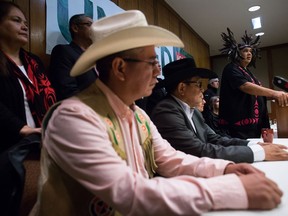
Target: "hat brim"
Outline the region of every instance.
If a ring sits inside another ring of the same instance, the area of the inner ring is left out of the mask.
[[[167,46],[184,47],[183,42],[176,35],[169,31],[163,28],[156,26],[151,25],[147,26],[134,27],[122,30],[112,34],[104,38],[100,41],[94,43],[82,54],[73,67],[70,74],[73,77],[83,74],[94,66],[95,66],[96,61],[104,57],[118,52],[135,48],[140,47],[153,45],[158,46]]]
[[[163,81],[162,79],[160,86],[163,87],[167,87],[172,86],[181,82],[187,79],[189,79],[193,77],[207,78],[208,80],[211,76],[212,78],[215,74],[215,72],[205,68],[187,68],[187,69],[183,71],[183,70],[178,74],[176,73],[173,75],[166,78],[165,77]]]

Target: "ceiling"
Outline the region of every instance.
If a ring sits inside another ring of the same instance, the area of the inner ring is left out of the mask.
[[[236,41],[240,42],[241,38],[247,29],[248,34],[252,34],[255,38],[255,33],[262,31],[266,33],[260,39],[261,43],[259,48],[287,43],[288,43],[288,0],[165,0],[193,29],[196,32],[209,44],[211,56],[220,55],[219,49],[222,48],[222,40],[220,36],[222,32],[227,32],[227,26],[234,34]],[[260,29],[253,30],[251,19],[259,16],[261,16],[262,28]],[[261,6],[260,10],[253,12],[249,12],[248,8],[255,5]]]

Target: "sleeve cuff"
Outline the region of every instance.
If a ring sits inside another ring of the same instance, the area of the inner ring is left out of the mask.
[[[256,145],[260,142],[258,141],[249,141],[247,145],[248,146]]]
[[[248,201],[247,194],[242,183],[239,178],[239,177],[234,174],[227,174],[229,175],[224,175],[220,177],[214,178],[210,178],[207,182],[208,185],[213,198],[213,208],[214,210],[221,209],[247,209],[248,207]]]
[[[252,150],[254,157],[254,162],[259,161],[264,161],[265,157],[265,153],[264,148],[260,145],[252,145],[248,147]]]

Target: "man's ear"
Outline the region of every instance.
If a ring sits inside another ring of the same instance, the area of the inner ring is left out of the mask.
[[[127,65],[125,61],[121,58],[117,57],[113,59],[112,64],[112,71],[115,77],[116,76],[119,80],[124,81],[126,76],[126,74],[125,73]]]
[[[178,84],[176,89],[179,95],[184,95],[185,89],[186,89],[186,85],[182,82],[178,83]]]

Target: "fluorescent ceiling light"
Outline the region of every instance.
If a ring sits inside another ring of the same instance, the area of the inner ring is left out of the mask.
[[[264,32],[258,32],[260,33],[256,33],[255,36],[260,36],[264,35]]]
[[[257,18],[252,18],[252,21],[253,29],[257,29],[263,27],[261,25],[261,21],[260,17],[255,17]]]
[[[252,12],[256,11],[260,9],[260,6],[253,6],[248,9],[251,13]]]

